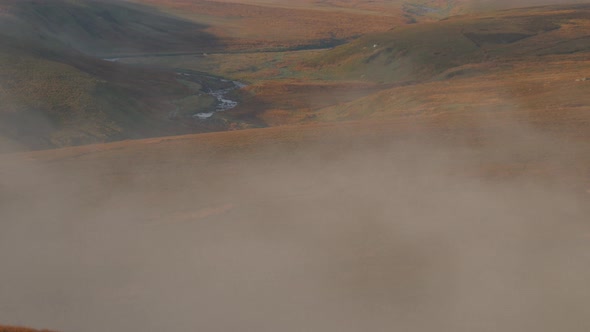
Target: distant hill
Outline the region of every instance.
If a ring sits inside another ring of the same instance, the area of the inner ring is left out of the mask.
[[[571,135],[584,135],[585,128],[590,124],[590,65],[587,60],[590,53],[590,5],[569,5],[510,10],[474,16],[470,15],[452,18],[439,22],[403,28],[381,35],[364,37],[350,44],[335,49],[309,62],[327,77],[398,83],[393,86],[363,98],[325,108],[315,113],[314,121],[409,118],[438,122],[468,122],[477,127],[479,122],[494,121],[500,118],[511,118],[517,122]]]
[[[432,78],[452,68],[468,64],[536,56],[543,56],[590,51],[590,5],[539,7],[531,9],[513,10],[474,15],[459,16],[437,22],[401,27],[392,31],[375,35],[368,35],[346,45],[341,46],[306,63],[307,65],[319,70],[328,78],[343,78],[376,81],[385,83]]]

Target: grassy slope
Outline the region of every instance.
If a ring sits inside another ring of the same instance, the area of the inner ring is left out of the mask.
[[[331,104],[346,101],[363,96],[377,88],[372,84],[349,82],[336,83],[308,82],[316,76],[308,71],[301,71],[298,65],[301,59],[312,56],[317,51],[277,52],[253,52],[267,49],[309,47],[316,47],[331,40],[348,39],[360,34],[388,30],[395,26],[404,25],[408,20],[406,9],[401,1],[387,2],[323,2],[301,1],[296,3],[281,1],[164,1],[141,0],[136,2],[153,5],[162,10],[198,22],[207,22],[210,26],[209,31],[223,37],[226,45],[233,50],[246,49],[248,53],[211,54],[197,58],[192,55],[168,57],[140,57],[121,60],[128,63],[212,72],[248,82],[253,85],[242,95],[244,103],[233,114],[246,116],[254,114],[267,125],[283,124],[306,119],[309,112]],[[414,14],[425,18],[444,12],[448,14],[455,5],[453,1],[415,1],[416,5],[437,10]],[[262,110],[263,114],[257,115]]]
[[[0,113],[1,136],[21,143],[27,148],[43,148],[106,141],[157,134],[174,133],[173,128],[164,121],[167,112],[161,111],[173,109],[172,101],[191,93],[188,89],[176,81],[173,75],[136,69],[89,58],[79,55],[58,54],[59,62],[52,56],[45,56],[34,51],[28,46],[24,48],[9,46],[7,40],[2,40],[4,45],[0,58],[0,94],[2,98]]]
[[[210,22],[211,26],[175,19],[154,9],[128,3],[59,1],[36,3],[3,0],[2,5],[3,78],[1,83],[4,106],[2,134],[4,145],[9,146],[19,140],[29,147],[51,147],[156,135],[229,128],[227,123],[215,123],[199,128],[169,123],[167,116],[171,110],[179,108],[188,114],[195,111],[191,105],[207,108],[212,101],[184,98],[196,88],[180,85],[171,75],[93,60],[71,51],[65,45],[69,43],[87,52],[111,54],[142,52],[184,52],[204,44],[216,46],[240,38],[232,47],[252,47],[256,50],[265,45],[308,45],[324,38],[348,38],[354,34],[397,25],[404,20],[393,8],[400,3],[372,2],[326,2],[322,4],[302,2],[296,8],[283,1],[243,1],[239,4],[216,1],[194,2],[141,0],[170,13],[180,13],[194,21]],[[572,61],[570,73],[575,73],[576,59],[550,57],[583,52],[587,49],[587,9],[566,7],[515,10],[471,16],[460,16],[438,22],[409,25],[376,35],[368,35],[336,49],[324,51],[214,55],[202,58],[145,58],[140,61],[147,65],[210,71],[255,83],[242,94],[244,101],[228,121],[248,121],[255,117],[269,125],[331,120],[393,117],[403,114],[466,110],[484,105],[488,107],[501,106],[500,97],[482,98],[487,103],[473,103],[491,87],[478,89],[483,81],[445,81],[452,78],[486,75],[484,79],[494,81],[494,90],[505,84],[516,62],[529,61],[531,66],[518,66],[518,73],[532,72],[539,77],[547,75],[536,71],[545,61],[551,61],[556,69],[562,61]],[[423,1],[415,4],[429,15],[433,13],[429,8],[448,8],[450,13],[461,12],[470,1]],[[425,83],[409,87],[395,87],[357,101],[352,100],[399,82]],[[470,91],[450,100],[431,93],[432,89],[458,94],[466,89]],[[303,29],[286,28],[302,17],[307,17]],[[583,104],[582,92],[570,98],[572,106]],[[556,94],[542,93],[541,103],[551,102]],[[201,44],[190,44],[192,38],[201,38]],[[222,32],[219,38],[210,36],[216,32]],[[134,38],[144,33],[150,38]],[[27,80],[23,80],[19,73],[26,73]],[[159,42],[167,48],[155,48]],[[278,19],[268,23],[268,16]]]
[[[337,48],[305,63],[315,71],[320,70],[324,76],[334,79],[350,78],[386,82],[393,82],[428,79],[449,69],[466,64],[505,60],[510,58],[587,51],[589,47],[587,36],[589,25],[590,12],[588,6],[576,7],[555,7],[533,10],[518,10],[498,12],[486,15],[472,16],[461,16],[438,22],[420,25],[407,26],[383,34],[367,36],[346,45]]]
[[[331,0],[320,1],[304,0],[297,1],[275,0],[210,0],[206,1],[188,0],[133,0],[133,2],[154,6],[161,10],[190,20],[208,25],[207,31],[223,39],[227,45],[237,50],[267,49],[309,47],[333,44],[369,33],[382,32],[410,23],[428,22],[463,13],[520,6],[511,2],[495,2],[484,0]],[[542,0],[530,0],[525,2],[519,1],[522,6],[530,6],[547,2]],[[567,0],[560,3],[578,2],[575,0]]]
[[[590,75],[590,68],[586,60],[590,45],[590,5],[574,7],[541,7],[534,9],[506,11],[481,17],[465,16],[430,24],[405,28],[385,34],[363,38],[349,45],[340,47],[310,62],[327,76],[390,82],[409,81],[410,85],[394,87],[355,101],[327,108],[317,113],[319,119],[327,120],[424,116],[435,118],[472,116],[474,112],[495,111],[540,123],[547,127],[564,123],[586,125],[588,121],[588,81],[583,80]]]
[[[176,74],[104,61],[80,53],[73,46],[90,53],[101,50],[105,53],[128,51],[132,48],[143,51],[160,51],[159,38],[167,39],[166,47],[176,43],[185,50],[199,46],[191,42],[199,39],[202,44],[210,41],[193,30],[178,32],[195,24],[171,19],[161,14],[160,21],[154,20],[155,12],[123,10],[119,12],[109,3],[61,1],[35,3],[3,0],[1,4],[0,29],[0,150],[47,148],[133,138],[225,129],[226,123],[197,123],[181,116],[213,109],[213,98],[207,95],[195,96],[204,82],[182,83]],[[113,23],[100,18],[110,11],[116,12],[113,16],[129,14],[130,20]],[[180,121],[169,121],[170,112],[180,113]],[[175,29],[167,30],[165,24],[175,23]],[[154,35],[153,29],[161,29],[163,33]],[[147,23],[139,26],[136,21],[141,19]],[[97,38],[91,39],[93,33]]]
[[[410,107],[403,102],[385,105],[379,101],[384,98],[374,97],[331,108],[314,117],[312,113],[329,101],[334,104],[349,102],[352,97],[363,97],[368,91],[354,88],[369,84],[381,84],[384,89],[390,84],[414,84],[401,90],[393,89],[380,95],[395,95],[402,91],[411,91],[416,104],[455,109],[457,104],[441,98],[436,105],[429,98],[431,85],[420,86],[415,84],[434,80],[438,81],[456,77],[474,76],[497,72],[497,68],[507,68],[505,78],[510,77],[510,66],[502,67],[501,63],[530,62],[532,71],[545,61],[556,61],[550,55],[565,56],[569,53],[584,52],[589,46],[587,37],[589,30],[588,9],[585,5],[573,6],[569,5],[508,10],[458,16],[439,21],[420,24],[401,25],[391,31],[367,35],[332,50],[297,52],[275,52],[240,54],[216,54],[197,59],[190,57],[133,59],[129,61],[151,65],[178,66],[199,70],[217,72],[227,76],[251,82],[250,93],[254,94],[258,107],[253,102],[244,104],[239,112],[254,112],[269,125],[326,119],[359,118],[363,114]],[[330,10],[367,15],[378,12],[394,15],[389,9],[403,7],[401,2],[366,1],[341,2],[337,1],[292,3],[278,0],[242,0],[239,6],[228,1],[218,1],[221,7],[248,18],[236,21],[240,24],[251,23],[248,28],[260,26],[254,21],[274,10],[290,10],[294,13],[303,10],[321,12]],[[456,13],[479,10],[490,6],[486,1],[423,1],[412,3],[414,10],[421,7],[424,15],[445,12],[441,17]],[[198,11],[196,2],[181,2],[187,12]],[[176,0],[159,4],[169,9],[182,4]],[[254,14],[245,9],[260,8],[252,5],[267,6]],[[214,14],[214,2],[206,2]],[[494,7],[511,7],[508,3],[498,4]],[[543,1],[531,1],[526,4],[537,4]],[[223,26],[223,21],[216,21],[215,25]],[[551,101],[552,96],[546,95],[545,101]],[[496,84],[503,84],[501,79],[495,79]],[[338,86],[333,89],[322,89],[328,86]],[[321,83],[327,79],[332,83]]]
[[[106,1],[84,1],[58,0],[47,2],[34,2],[11,0],[2,0],[1,2],[8,12],[18,20],[21,27],[10,31],[11,35],[22,37],[22,29],[31,30],[36,37],[46,40],[53,39],[83,52],[106,57],[124,54],[171,52],[200,52],[222,49],[219,39],[206,32],[206,25],[179,19],[178,17],[170,16],[149,7],[114,0]]]
[[[272,0],[210,0],[206,1],[188,0],[133,0],[133,2],[153,6],[161,10],[190,20],[208,25],[206,31],[220,37],[227,46],[235,50],[271,50],[331,46],[343,41],[347,41],[368,33],[384,32],[396,27],[411,23],[433,21],[466,11],[471,0],[413,0],[409,1],[395,0],[383,0],[371,1],[363,0],[343,1],[339,0],[321,1],[302,0],[298,1]]]
[[[349,10],[345,11],[334,8],[320,7],[299,2],[297,6],[290,5],[286,6],[266,3],[246,2],[239,3],[212,1],[147,0],[134,0],[135,2],[154,6],[163,11],[197,22],[201,22],[209,26],[207,31],[217,36],[223,40],[227,47],[234,50],[249,50],[286,49],[330,46],[366,33],[386,31],[405,22],[402,14],[399,10],[387,13],[359,10]]]
[[[327,121],[358,119],[413,118],[444,123],[450,121],[465,121],[472,123],[491,121],[498,118],[511,118],[526,125],[542,126],[545,130],[567,132],[578,134],[589,129],[590,121],[589,111],[590,97],[587,92],[589,81],[582,81],[585,77],[590,76],[590,67],[587,62],[580,58],[556,58],[538,63],[523,62],[497,65],[464,66],[459,70],[473,75],[428,82],[420,84],[389,89],[352,102],[323,109],[316,113],[317,118]]]

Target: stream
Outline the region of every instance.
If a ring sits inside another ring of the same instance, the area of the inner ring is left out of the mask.
[[[203,112],[197,113],[192,115],[193,118],[203,120],[210,118],[216,112],[226,111],[234,108],[238,106],[238,102],[230,99],[226,98],[226,95],[232,91],[242,88],[247,86],[247,85],[238,81],[231,81],[233,86],[227,88],[215,90],[210,89],[205,93],[213,97],[217,100],[218,104],[213,112]],[[103,60],[111,62],[116,62],[120,60],[120,58],[103,58]],[[225,83],[230,82],[229,80],[225,79],[220,79],[216,77],[206,76],[211,79],[215,79]],[[187,73],[177,72],[177,74],[183,76],[187,77],[191,77],[192,75]]]
[[[233,83],[233,87],[223,89],[215,90],[210,90],[206,94],[213,96],[218,102],[214,112],[203,112],[194,114],[193,117],[199,119],[206,119],[212,116],[216,112],[226,111],[234,108],[238,106],[238,102],[233,100],[227,99],[226,95],[232,91],[238,89],[245,87],[246,85],[240,82],[236,81],[230,81]],[[222,79],[221,82],[228,82],[228,80]]]

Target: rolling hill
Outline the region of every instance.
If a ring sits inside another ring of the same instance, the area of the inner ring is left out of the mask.
[[[207,52],[222,49],[223,45],[216,36],[206,32],[207,26],[162,13],[153,8],[122,1],[111,0],[103,1],[76,1],[70,0],[34,1],[2,0],[0,4],[3,8],[2,33],[21,39],[32,39],[37,43],[64,45],[82,52],[100,57],[114,57],[122,54],[182,52]]]
[[[590,5],[578,5],[576,6],[539,7],[532,9],[512,10],[476,15],[459,16],[437,22],[402,27],[382,34],[366,36],[346,45],[334,49],[308,62],[308,65],[323,72],[327,77],[389,82],[429,79],[449,69],[473,63],[494,62],[516,60],[524,61],[533,57],[588,52],[590,48],[588,37],[590,25]]]
[[[207,51],[218,47],[214,37],[202,31],[203,26],[168,16],[151,9],[119,2],[66,1],[37,2],[4,0],[0,3],[2,10],[0,17],[0,127],[1,150],[47,148],[110,141],[115,140],[225,129],[229,124],[220,122],[199,123],[190,118],[192,114],[215,109],[215,98],[206,94],[207,89],[225,84],[216,78],[195,73],[190,80],[174,71],[125,65],[101,59],[102,56],[125,53],[175,51]],[[170,114],[180,114],[171,122]]]
[[[274,3],[208,1],[156,0],[134,0],[134,2],[155,7],[164,12],[172,14],[194,22],[208,25],[207,31],[218,37],[226,45],[226,50],[237,51],[287,50],[330,47],[341,44],[364,34],[385,31],[406,22],[399,11],[385,14],[379,12],[356,10],[343,11],[338,8],[316,6],[311,3],[299,2],[294,6]]]
[[[523,68],[522,63],[527,60],[533,73],[543,63],[577,62],[588,49],[588,9],[586,5],[539,7],[472,14],[487,2],[457,1],[371,2],[361,1],[298,2],[272,1],[82,1],[58,0],[49,2],[2,0],[0,21],[2,118],[2,150],[56,147],[124,139],[262,126],[362,118],[377,116],[393,117],[424,110],[468,109],[469,99],[454,103],[444,98],[430,99],[429,89],[447,84],[453,79],[481,76],[483,81],[495,76],[496,86],[503,83],[499,76],[511,77],[510,68]],[[206,93],[223,84],[218,76],[242,80],[252,84],[234,97],[240,100],[240,106],[233,111],[216,115],[208,121],[193,121],[192,114],[214,110],[216,99]],[[583,105],[583,94],[570,93],[569,105]],[[347,44],[333,48],[296,52],[300,49],[334,46],[343,42]],[[129,57],[116,62],[101,60],[120,56]],[[400,99],[384,105],[385,95]],[[488,98],[487,107],[494,107],[494,98]],[[539,100],[550,100],[554,95],[546,94]],[[470,88],[480,83],[473,77]],[[189,79],[176,73],[191,73]]]
[[[300,60],[285,57],[274,61],[274,66],[279,69],[275,74],[269,69],[259,66],[267,76],[266,80],[255,73],[251,74],[256,83],[248,88],[263,106],[256,111],[261,118],[274,118],[281,113],[288,123],[343,120],[380,119],[412,116],[429,117],[488,115],[494,112],[501,112],[545,123],[545,127],[564,122],[584,126],[588,121],[588,64],[586,60],[590,50],[590,5],[568,5],[564,6],[548,6],[464,15],[438,21],[401,27],[385,33],[364,36],[347,44],[332,49],[301,54]],[[288,87],[294,85],[312,91],[307,99],[298,98],[300,102],[288,101],[297,94]],[[324,86],[341,85],[341,89],[327,90],[323,101],[317,87],[320,81]],[[240,70],[227,71],[248,78],[248,67],[256,64],[248,63]],[[362,88],[373,85],[373,92]],[[291,81],[287,76],[292,75],[297,78]],[[329,99],[333,105],[325,105]],[[355,95],[359,98],[350,100]]]

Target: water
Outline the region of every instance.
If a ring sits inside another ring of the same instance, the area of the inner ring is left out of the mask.
[[[238,89],[245,87],[246,85],[240,82],[236,81],[232,81],[233,87],[217,90],[210,90],[207,94],[215,97],[218,103],[215,109],[215,112],[219,112],[226,111],[234,108],[238,106],[238,102],[230,99],[226,99],[226,95],[232,91]],[[210,118],[214,113],[214,112],[203,112],[194,114],[193,117],[198,119],[203,120]],[[227,82],[227,80],[222,80],[223,82]]]

